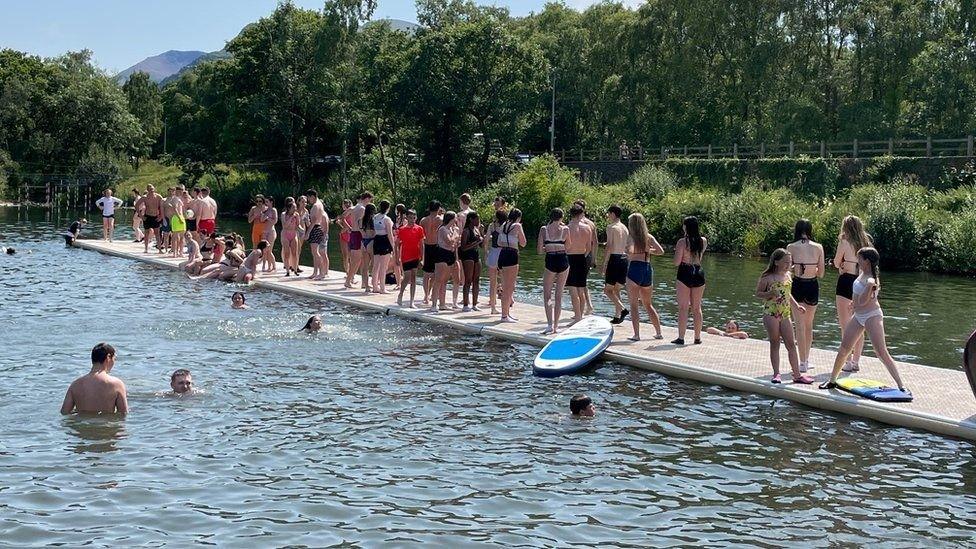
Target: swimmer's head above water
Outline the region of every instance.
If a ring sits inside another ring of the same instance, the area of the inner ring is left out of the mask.
[[[245,294],[242,292],[234,292],[232,296],[232,308],[237,309],[242,309],[247,308]]]
[[[316,333],[320,331],[322,326],[321,319],[320,315],[312,315],[308,320],[301,330],[307,333]]]
[[[192,382],[192,376],[190,371],[186,369],[178,369],[171,374],[171,380],[170,384],[174,393],[179,394],[193,393]]]
[[[570,404],[570,409],[573,416],[588,417],[593,417],[595,414],[595,408],[590,397],[583,394],[578,394],[571,399]]]

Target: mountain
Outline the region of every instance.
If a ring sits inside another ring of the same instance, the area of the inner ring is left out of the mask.
[[[190,70],[200,64],[206,62],[230,58],[231,54],[223,49],[215,52],[206,53],[180,69],[175,73],[168,76],[159,81],[158,83],[161,87],[176,79],[185,72]]]
[[[140,71],[148,73],[151,80],[157,83],[179,72],[180,70],[208,54],[202,51],[183,51],[171,50],[161,54],[147,58],[117,74],[115,79],[120,83],[126,82],[130,75]]]
[[[162,86],[177,78],[180,74],[203,62],[228,58],[232,55],[224,50],[212,52],[171,50],[162,54],[147,58],[117,74],[116,79],[120,84],[124,84],[131,74],[140,71],[147,72],[151,80]],[[367,24],[385,22],[394,30],[412,34],[421,28],[416,23],[395,19],[380,19]]]

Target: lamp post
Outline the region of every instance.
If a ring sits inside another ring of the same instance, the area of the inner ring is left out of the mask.
[[[553,68],[551,78],[552,83],[551,98],[551,105],[550,134],[550,153],[554,154],[555,136],[555,108],[556,86],[556,80],[555,71]]]

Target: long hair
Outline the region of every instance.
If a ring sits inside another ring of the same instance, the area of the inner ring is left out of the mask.
[[[630,237],[634,244],[634,253],[646,253],[649,248],[649,233],[646,220],[642,214],[638,213],[632,213],[628,219],[628,228]]]
[[[850,215],[845,217],[842,223],[841,236],[851,245],[854,250],[859,250],[863,248],[874,246],[870,237],[866,232],[862,221],[858,216]]]
[[[703,252],[704,246],[704,241],[701,236],[699,220],[694,216],[689,216],[684,218],[683,225],[691,253],[695,256],[700,257]]]
[[[294,211],[297,211],[297,206],[294,198],[289,196],[290,197],[286,197],[284,202],[286,214],[290,214]]]
[[[448,211],[443,215],[442,222],[442,226],[446,226],[455,220],[457,214],[452,211]]]
[[[796,241],[807,240],[812,241],[814,240],[812,223],[807,219],[803,218],[798,220],[795,225],[794,232],[794,240]]]
[[[376,215],[376,206],[373,204],[366,204],[362,220],[362,230],[370,230],[373,226],[373,222],[372,218]]]
[[[880,254],[874,247],[861,247],[857,253],[858,257],[862,258],[870,262],[871,266],[871,274],[874,279],[879,290],[881,285],[880,280],[880,271],[879,267],[880,259]]]
[[[778,248],[770,254],[768,266],[762,274],[761,276],[764,277],[776,273],[778,269],[776,263],[784,258],[788,253],[786,249],[782,248]]]
[[[480,216],[476,211],[472,211],[466,215],[464,230],[473,230],[474,227],[480,224]]]

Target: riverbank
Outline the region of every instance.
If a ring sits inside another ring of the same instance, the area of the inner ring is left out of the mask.
[[[667,375],[767,396],[786,399],[818,408],[976,441],[976,402],[963,372],[899,362],[899,370],[907,386],[915,391],[915,400],[910,403],[886,404],[857,398],[838,391],[822,391],[813,386],[793,384],[775,385],[769,383],[768,344],[760,340],[739,341],[703,334],[703,344],[681,346],[655,341],[630,342],[626,339],[632,335],[628,322],[616,327],[613,345],[604,353],[607,359]],[[435,324],[466,332],[515,341],[541,347],[549,339],[539,334],[545,326],[544,312],[537,306],[519,304],[515,312],[520,319],[516,324],[500,323],[497,318],[482,312],[443,312],[435,314],[396,306],[394,294],[380,295],[344,289],[342,273],[333,271],[329,280],[319,282],[285,277],[280,268],[278,273],[261,275],[252,285],[259,288],[330,301],[393,316]],[[180,260],[143,253],[141,245],[133,243],[115,243],[81,240],[76,243],[78,247],[175,270]],[[859,377],[888,380],[885,369],[877,359],[864,357]],[[823,365],[831,363],[835,352],[816,349],[811,354],[811,362]],[[665,342],[677,334],[674,328],[664,327]],[[827,378],[826,366],[816,371],[818,383]]]

